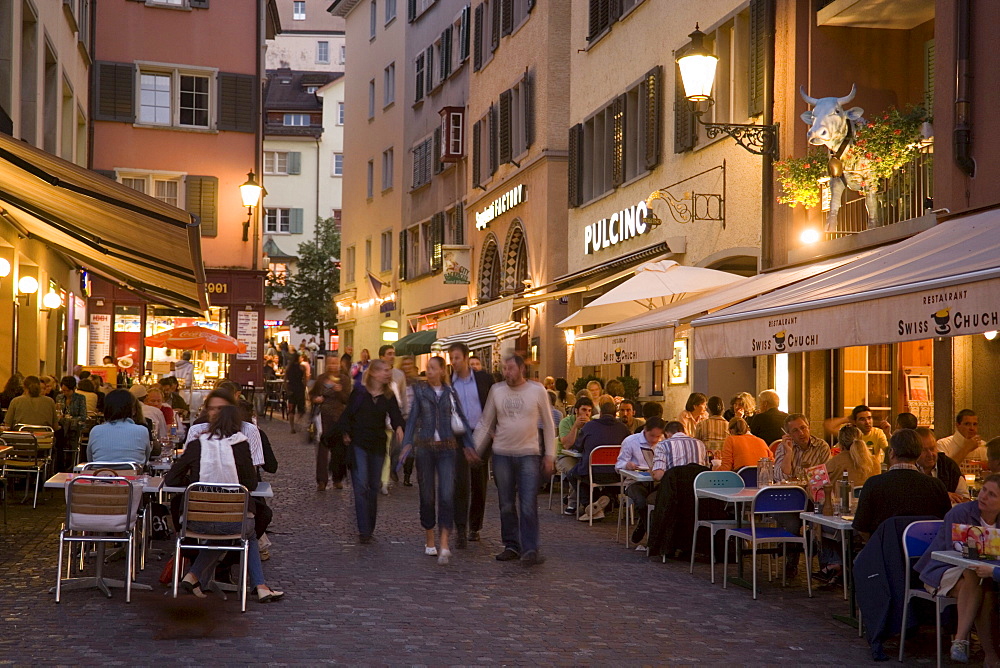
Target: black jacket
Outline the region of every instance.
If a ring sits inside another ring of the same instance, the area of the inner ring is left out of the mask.
[[[472,372],[475,379],[480,403],[480,410],[484,409],[486,404],[490,389],[494,383],[493,376],[485,371],[474,371]],[[477,425],[470,425],[474,428]]]
[[[666,471],[660,483],[650,524],[648,544],[649,556],[657,556],[664,554],[672,557],[676,550],[690,551],[694,519],[695,499],[693,488],[694,479],[699,473],[710,470],[698,464],[691,463],[685,465],[674,467]],[[705,512],[698,515],[705,519],[716,518],[718,513],[718,505],[710,513],[709,508],[712,504],[705,505],[707,500],[703,500],[700,508]]]
[[[350,436],[352,444],[374,453],[385,451],[387,441],[386,426],[387,416],[392,429],[405,428],[405,423],[395,396],[387,396],[383,394],[373,397],[365,386],[355,386],[350,396],[347,407],[339,420],[342,432]]]
[[[785,421],[787,414],[775,408],[771,408],[766,411],[751,416],[747,421],[751,433],[765,441],[768,445],[782,438],[784,434],[783,430]]]
[[[938,453],[936,466],[937,470],[937,477],[944,485],[948,492],[953,493],[956,491],[961,473],[959,465],[949,457],[943,453]]]

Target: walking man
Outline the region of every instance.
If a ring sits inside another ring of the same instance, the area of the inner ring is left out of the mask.
[[[539,475],[550,476],[553,468],[555,449],[554,426],[547,394],[542,384],[525,379],[525,362],[519,355],[512,355],[503,360],[504,383],[495,384],[491,389],[474,437],[477,450],[483,453],[490,435],[493,440],[493,469],[498,491],[501,520],[501,536],[506,548],[495,557],[499,562],[519,559],[527,566],[541,563],[545,560],[539,554],[539,529],[537,509],[537,495],[539,487]],[[537,426],[541,422],[545,454],[540,456]]]

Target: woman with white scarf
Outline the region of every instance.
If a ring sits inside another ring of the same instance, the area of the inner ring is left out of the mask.
[[[166,475],[165,486],[186,486],[194,482],[240,484],[252,492],[257,487],[258,475],[252,462],[247,437],[241,433],[242,419],[238,408],[234,406],[223,406],[211,422],[208,431],[188,443],[183,454]],[[283,592],[273,590],[265,584],[260,554],[252,517],[249,517],[243,530],[250,540],[248,562],[249,580],[259,601],[264,603],[276,600],[283,596]],[[221,554],[217,551],[201,550],[181,582],[182,588],[200,597],[206,596],[201,590],[201,582],[210,580]],[[213,523],[192,522],[188,528],[209,533],[231,533],[240,529],[232,523]]]

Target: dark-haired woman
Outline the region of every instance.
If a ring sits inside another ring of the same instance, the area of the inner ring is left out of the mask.
[[[104,423],[94,426],[90,433],[87,448],[87,461],[110,462],[130,462],[145,464],[149,457],[151,450],[150,432],[146,426],[134,423],[136,399],[127,390],[119,389],[109,393],[106,398],[104,408]]]
[[[242,485],[249,491],[256,490],[258,475],[251,458],[247,437],[241,431],[243,427],[242,415],[236,406],[222,406],[214,414],[207,431],[194,440],[189,441],[182,456],[167,473],[165,481],[166,486],[186,486],[195,482]],[[258,600],[263,603],[277,600],[283,596],[283,592],[273,590],[266,585],[253,518],[249,517],[241,528],[238,523],[216,522],[190,522],[188,530],[216,534],[242,532],[249,540],[248,570],[250,583]],[[181,582],[183,588],[199,597],[204,596],[201,590],[201,580],[208,581],[222,555],[219,551],[202,550],[194,561],[190,569]]]

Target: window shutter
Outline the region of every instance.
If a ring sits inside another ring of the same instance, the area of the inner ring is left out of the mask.
[[[610,129],[611,181],[612,188],[620,186],[624,181],[625,142],[624,138],[625,128],[625,115],[626,95],[619,95],[610,103]]]
[[[218,194],[218,178],[211,176],[198,176],[188,175],[185,179],[185,189],[186,199],[185,210],[200,218],[201,237],[215,237],[218,233],[217,200]]]
[[[297,175],[301,173],[301,152],[287,152],[287,173],[290,175]]]
[[[568,162],[568,204],[570,208],[574,208],[580,205],[581,178],[582,172],[580,168],[580,163],[582,155],[582,147],[583,129],[581,124],[576,124],[570,128],[569,133]]]
[[[289,232],[295,234],[303,234],[303,208],[293,208],[289,210]]]
[[[512,158],[511,133],[511,117],[512,91],[509,89],[500,94],[498,110],[498,138],[499,164],[505,164],[510,163]]]
[[[661,154],[662,96],[660,90],[662,86],[662,68],[658,65],[646,73],[642,90],[643,116],[643,125],[644,161],[647,169],[651,169],[660,163]],[[688,110],[688,124],[691,129],[692,139],[695,134],[693,125],[695,121],[693,115]],[[686,102],[683,106],[685,110],[689,109]]]
[[[452,39],[452,35],[453,31],[451,27],[447,27],[443,32],[441,40],[441,56],[442,64],[441,69],[442,79],[446,79],[450,75],[451,71]]]
[[[460,245],[464,244],[464,210],[461,202],[459,202],[454,211],[454,236],[453,243]]]
[[[502,6],[502,0],[491,0],[491,53],[498,48],[501,34]]]
[[[426,94],[429,96],[434,86],[434,48],[432,44],[425,52],[425,72]]]
[[[432,247],[431,270],[436,271],[441,269],[443,264],[443,251],[442,247],[444,238],[444,222],[445,218],[444,213],[438,213],[431,217],[431,235]]]
[[[620,14],[620,2],[613,0],[589,0],[589,24],[588,41],[594,39],[604,31]]]
[[[773,0],[751,0],[749,9],[750,13],[750,27],[748,77],[748,116],[752,117],[762,114],[764,110],[765,87],[766,83],[766,55],[773,32]]]
[[[416,6],[417,0],[407,0],[407,18],[408,22],[413,22],[416,18]]]
[[[96,100],[94,120],[113,121],[135,123],[134,94],[136,75],[136,66],[130,63],[96,62],[93,69],[93,89]]]
[[[483,21],[484,4],[476,5],[474,16],[474,26],[473,24],[474,36],[473,69],[476,71],[481,70],[483,57],[484,38]]]
[[[404,281],[407,277],[407,237],[408,231],[404,229],[399,234],[399,278]]]
[[[501,34],[505,36],[511,34],[513,30],[513,0],[501,0]]]
[[[470,55],[470,6],[466,5],[462,10],[460,28],[460,60],[464,61]]]
[[[472,173],[473,188],[480,186],[481,176],[481,121],[476,121],[473,128]]]
[[[209,0],[189,0],[189,5],[191,8],[204,9],[209,9]]]
[[[434,135],[431,147],[433,168],[433,174],[440,174],[443,170],[443,163],[441,162],[442,144],[442,137],[441,128],[439,127],[434,130]]]
[[[415,102],[418,102],[424,98],[424,81],[425,73],[424,54],[422,53],[416,57],[415,63]]]
[[[489,149],[490,173],[491,177],[497,171],[498,167],[498,127],[499,113],[496,105],[491,104],[489,115],[489,131],[488,140],[490,144]]]
[[[223,72],[218,74],[218,89],[219,97],[218,130],[253,133],[256,129],[256,123],[261,114],[259,108],[257,78],[252,75],[228,73]]]
[[[684,93],[679,68],[675,66],[675,93],[674,114],[675,120],[674,153],[681,153],[691,150],[695,144],[695,119]]]
[[[924,106],[928,113],[933,114],[935,85],[935,41],[932,39],[924,43]]]
[[[117,180],[117,175],[115,170],[110,170],[94,169],[90,171],[92,171],[103,176],[112,180]]]
[[[523,108],[523,117],[525,141],[525,147],[530,148],[534,141],[535,127],[534,115],[533,78],[530,72],[526,73],[521,83],[521,93]]]

